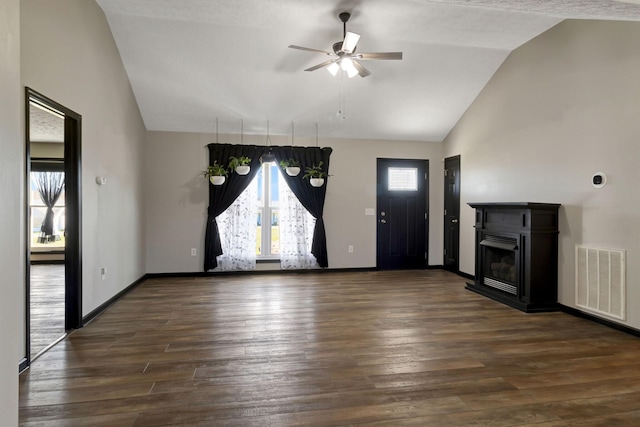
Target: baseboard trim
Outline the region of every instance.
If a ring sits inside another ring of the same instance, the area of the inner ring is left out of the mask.
[[[105,302],[92,311],[82,318],[83,326],[89,323],[106,310],[106,309],[142,283],[142,282],[148,278],[148,274],[145,274],[134,282]]]
[[[459,270],[449,269],[451,268],[446,268],[443,266],[438,266],[438,268],[445,270],[462,277],[468,280],[473,281],[475,280],[475,276],[463,272]]]
[[[360,267],[356,268],[335,268],[313,269],[287,270],[255,270],[239,271],[195,272],[180,272],[158,273],[147,273],[144,277],[148,279],[155,278],[174,278],[178,277],[191,278],[236,275],[258,275],[281,274],[303,274],[326,273],[364,272],[381,271],[376,267]],[[427,270],[442,270],[445,268],[441,265],[430,265],[424,268]],[[458,271],[459,272],[452,272],[465,278],[473,280],[474,276]]]
[[[22,358],[19,363],[19,374],[20,374],[26,370],[29,366],[28,359],[26,358]]]
[[[258,270],[236,271],[201,272],[182,272],[160,273],[147,273],[145,279],[162,278],[171,278],[182,277],[186,278],[209,277],[221,276],[240,275],[261,275],[284,274],[314,274],[334,273],[347,272],[364,272],[377,271],[376,267],[366,267],[362,268],[347,268],[325,269],[311,269],[289,270]]]
[[[459,271],[457,271],[456,274],[462,277],[472,281],[475,281],[475,276],[470,274]]]
[[[32,260],[31,259],[30,264],[35,265],[43,265],[54,264],[56,265],[65,264],[65,260],[63,259],[59,259],[61,260]]]
[[[612,321],[598,317],[577,309],[565,305],[559,304],[560,310],[568,314],[578,317],[584,318],[594,322],[620,331],[640,338],[640,330],[616,323]]]

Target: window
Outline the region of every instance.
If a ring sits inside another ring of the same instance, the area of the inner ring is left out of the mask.
[[[53,209],[54,214],[53,221],[53,234],[51,238],[44,239],[41,232],[41,227],[47,211],[47,208],[40,195],[35,180],[35,172],[31,172],[30,181],[30,190],[29,194],[30,200],[30,216],[31,248],[65,248],[65,226],[66,222],[65,215],[65,193],[64,187]]]
[[[257,220],[256,243],[256,254],[258,258],[265,259],[278,259],[280,252],[279,202],[279,189],[280,171],[275,162],[264,162],[257,176],[258,186]]]
[[[418,191],[418,169],[416,168],[388,167],[388,191]]]
[[[223,253],[217,257],[216,271],[255,270],[257,260],[278,260],[282,269],[304,269],[317,267],[317,261],[311,252],[315,219],[302,205],[288,186],[276,163],[264,162],[252,181],[233,203],[222,213],[216,219],[218,226]]]

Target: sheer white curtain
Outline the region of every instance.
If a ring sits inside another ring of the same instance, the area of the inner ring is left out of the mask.
[[[212,271],[256,270],[256,243],[257,179],[254,179],[229,208],[216,218],[219,229],[223,254],[217,257],[218,266]]]
[[[316,219],[303,207],[286,183],[282,177],[279,181],[279,218],[280,240],[280,253],[281,269],[309,269],[318,267],[316,258],[311,253],[311,246],[313,238],[313,233]]]

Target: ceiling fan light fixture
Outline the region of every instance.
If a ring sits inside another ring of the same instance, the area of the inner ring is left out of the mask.
[[[351,78],[358,74],[358,72],[353,63],[353,60],[349,57],[343,57],[340,61],[340,66],[342,70],[346,72],[349,78]]]
[[[340,66],[337,62],[334,62],[328,66],[327,69],[333,76],[336,76],[340,70],[341,67]]]
[[[350,53],[354,52],[355,49],[358,42],[360,38],[360,35],[355,33],[349,32],[347,32],[344,39],[342,46],[342,51],[346,53]]]
[[[350,68],[353,67],[353,63],[351,58],[349,57],[343,57],[340,61],[340,65],[342,69],[342,70],[346,71]]]
[[[402,52],[363,52],[355,53],[357,45],[361,36],[359,34],[346,31],[346,24],[352,15],[348,12],[342,12],[338,15],[343,25],[343,40],[335,43],[332,46],[333,52],[294,45],[289,45],[289,48],[324,54],[334,58],[305,69],[305,71],[314,71],[318,69],[326,67],[333,76],[337,76],[342,69],[350,79],[356,75],[363,77],[371,76],[371,72],[364,67],[358,60],[402,60]],[[640,0],[628,0],[631,1],[636,1],[640,2]]]

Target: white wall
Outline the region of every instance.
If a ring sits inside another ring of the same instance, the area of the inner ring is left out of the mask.
[[[376,208],[376,158],[409,158],[430,160],[430,204],[431,216],[429,242],[429,265],[442,265],[443,162],[441,143],[331,139],[320,139],[318,145],[333,147],[324,213],[328,248],[329,268],[364,268],[376,266],[376,216],[365,216],[365,208]],[[149,273],[184,272],[202,272],[204,239],[208,198],[208,182],[198,174],[206,168],[208,160],[206,145],[216,140],[215,136],[206,134],[155,132],[148,132],[146,163],[147,265]],[[244,136],[244,144],[266,145],[266,136]],[[291,145],[291,137],[271,136],[271,145]],[[315,138],[296,138],[295,146],[316,146]],[[240,143],[239,135],[220,135],[219,142]],[[190,248],[197,248],[197,257],[190,256]],[[348,245],[354,245],[354,253],[347,253]]]
[[[525,201],[561,203],[560,218],[559,299],[562,304],[574,307],[574,253],[576,244],[587,244],[601,247],[627,250],[628,326],[640,327],[640,277],[640,193],[637,188],[640,181],[640,78],[640,24],[597,21],[565,21],[513,52],[494,76],[446,140],[444,148],[446,157],[461,154],[461,237],[460,270],[474,274],[474,248],[473,211],[466,203],[488,201]],[[609,177],[609,184],[600,190],[590,185],[592,173],[604,171]]]
[[[30,158],[38,158],[36,157],[44,158],[53,158],[64,159],[64,144],[60,143],[50,142],[30,142]]]
[[[82,197],[83,315],[87,314],[146,273],[143,218],[142,153],[146,132],[125,71],[103,12],[94,1],[66,0],[63,4],[46,0],[22,0],[21,4],[22,70],[22,83],[82,115]],[[99,175],[107,176],[108,184],[99,188],[94,178]],[[107,267],[106,281],[100,280],[99,267]]]
[[[23,333],[19,324],[20,314],[19,307],[23,304],[24,274],[23,213],[24,179],[23,175],[24,161],[24,134],[22,124],[23,109],[22,96],[20,90],[20,53],[19,0],[2,0],[0,4],[0,100],[0,189],[0,235],[2,239],[0,246],[0,335],[0,410],[3,425],[10,426],[18,425],[18,361],[22,355],[20,346]]]

